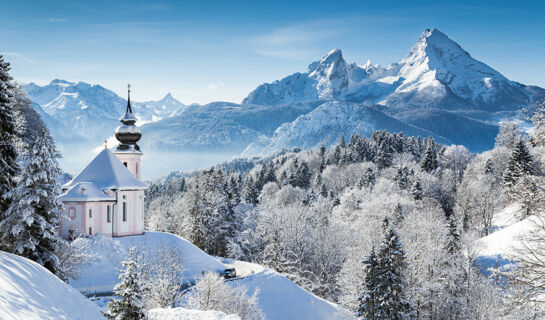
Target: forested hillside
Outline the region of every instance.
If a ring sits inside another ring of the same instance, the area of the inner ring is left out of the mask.
[[[478,255],[474,241],[491,233],[493,215],[512,202],[520,202],[522,208],[516,217],[521,220],[541,212],[543,196],[544,114],[542,108],[534,117],[534,130],[531,136],[523,135],[516,124],[508,123],[502,126],[493,149],[481,154],[472,154],[464,146],[442,146],[430,138],[411,137],[377,130],[368,139],[355,134],[347,139],[340,137],[336,145],[315,151],[285,150],[269,157],[233,161],[188,175],[172,175],[151,185],[147,195],[147,226],[150,230],[167,231],[183,236],[210,254],[229,257],[264,264],[287,276],[306,289],[363,316],[382,315],[393,308],[400,315],[422,318],[441,319],[518,317],[508,312],[514,297],[491,279],[479,272]],[[394,306],[384,311],[383,301],[395,301]],[[517,277],[512,271],[501,277]],[[527,305],[517,304],[524,312]]]

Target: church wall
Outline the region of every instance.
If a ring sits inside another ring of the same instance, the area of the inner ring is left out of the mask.
[[[76,230],[76,236],[83,234],[88,235],[90,230],[94,236],[94,234],[99,233],[111,236],[112,232],[112,222],[107,222],[107,206],[110,206],[110,214],[112,218],[115,201],[106,201],[102,202],[64,202],[66,218],[61,220],[59,227],[59,234],[62,238],[69,239],[69,230]],[[92,213],[90,218],[89,216],[89,209]]]
[[[114,229],[115,227],[114,236],[121,236],[139,234],[144,234],[144,221],[143,217],[144,211],[144,190],[132,190],[130,191],[118,191],[118,201],[116,207],[115,222]],[[123,221],[123,202],[126,206],[126,221]]]

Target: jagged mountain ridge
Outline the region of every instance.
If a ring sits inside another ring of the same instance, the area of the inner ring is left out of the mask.
[[[333,50],[321,59],[310,64],[305,73],[296,73],[280,80],[260,85],[243,100],[242,104],[271,105],[279,105],[287,103],[317,100],[336,100],[371,104],[376,103],[392,108],[409,107],[419,107],[447,109],[480,109],[489,111],[514,110],[531,102],[532,91],[526,86],[509,80],[496,70],[475,59],[459,45],[437,29],[426,29],[403,61],[383,67],[369,62],[364,65],[350,64],[346,63],[339,49]]]
[[[40,115],[57,140],[63,143],[71,143],[83,141],[88,141],[94,143],[100,142],[108,137],[107,133],[112,133],[119,124],[118,120],[124,111],[127,102],[112,91],[98,85],[92,85],[82,82],[75,83],[63,80],[55,79],[49,85],[41,86],[31,83],[24,85],[24,89],[29,97],[33,102],[33,107]],[[171,116],[186,106],[177,100],[169,93],[162,99],[158,101],[134,102],[133,107],[140,122],[144,123],[158,120]]]

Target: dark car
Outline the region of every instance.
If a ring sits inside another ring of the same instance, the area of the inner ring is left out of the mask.
[[[221,272],[220,271],[220,275],[224,277],[225,279],[236,278],[236,272],[235,268],[228,268]]]

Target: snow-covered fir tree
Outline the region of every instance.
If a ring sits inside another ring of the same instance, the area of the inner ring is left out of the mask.
[[[374,248],[370,255],[366,257],[364,261],[363,261],[365,277],[363,286],[364,290],[359,298],[359,307],[356,316],[359,318],[369,320],[378,320],[378,309],[380,308],[379,293],[377,292],[379,276],[378,271],[378,263]]]
[[[428,172],[430,172],[436,169],[437,169],[438,165],[436,149],[436,146],[434,141],[431,137],[428,141],[425,154],[421,164],[422,169]]]
[[[61,239],[57,236],[55,229],[60,219],[60,213],[63,204],[56,198],[59,193],[59,186],[55,179],[61,174],[57,161],[59,155],[55,148],[52,138],[44,128],[27,152],[23,156],[24,167],[16,188],[6,194],[12,201],[10,207],[6,210],[4,218],[0,223],[1,239],[5,249],[16,254],[26,257],[39,263],[54,273],[59,272],[59,261],[54,253]]]
[[[16,135],[16,119],[14,114],[13,105],[14,101],[13,96],[14,87],[12,78],[9,74],[10,68],[10,64],[4,60],[3,56],[0,54],[0,221],[5,220],[5,213],[12,202],[11,198],[6,196],[12,192],[16,185],[16,178],[19,172],[17,161],[18,154],[15,143]],[[0,233],[4,233],[8,231],[7,229],[0,229]],[[4,248],[4,243],[0,242],[0,248]]]
[[[139,268],[137,254],[134,247],[129,250],[127,260],[122,262],[123,269],[119,276],[119,282],[114,288],[114,293],[119,299],[111,299],[108,304],[108,310],[104,314],[108,319],[117,320],[139,320],[145,318],[145,303],[142,296],[143,288],[141,281],[141,273]]]
[[[504,175],[504,187],[511,188],[515,186],[519,178],[525,175],[533,174],[535,170],[533,158],[528,149],[525,142],[521,138],[514,146],[508,165],[507,169]]]
[[[377,296],[378,306],[375,310],[375,317],[378,319],[411,319],[411,307],[406,297],[407,285],[404,275],[404,271],[406,267],[405,256],[400,239],[397,232],[387,219],[384,222],[384,237],[377,251],[377,274],[376,285],[373,290]]]

